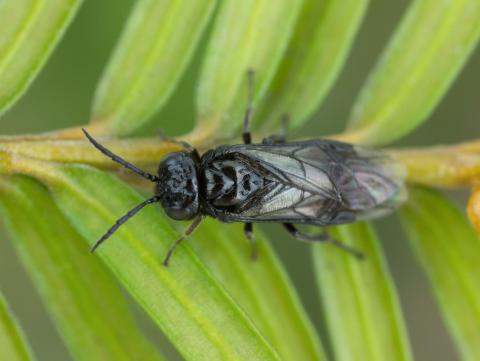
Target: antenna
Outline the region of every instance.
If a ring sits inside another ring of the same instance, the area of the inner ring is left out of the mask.
[[[147,205],[154,203],[159,201],[160,197],[158,196],[153,196],[138,205],[129,211],[123,216],[117,220],[113,226],[97,241],[91,249],[92,254],[106,239],[107,239],[123,224],[137,213]]]
[[[158,177],[142,170],[115,154],[111,151],[99,143],[83,128],[81,129],[87,138],[92,144],[96,148],[101,152],[112,159],[114,161],[118,163],[124,167],[149,180],[156,183],[159,179]]]

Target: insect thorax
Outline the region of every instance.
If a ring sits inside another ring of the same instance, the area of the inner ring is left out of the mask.
[[[269,181],[252,168],[238,160],[229,160],[222,159],[213,161],[204,169],[205,189],[206,200],[213,206],[218,207],[234,208],[244,204],[246,200],[265,186]]]

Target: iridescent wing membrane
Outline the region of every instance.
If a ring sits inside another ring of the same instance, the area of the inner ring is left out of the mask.
[[[267,181],[262,189],[254,193],[239,207],[222,212],[217,216],[224,221],[261,222],[285,222],[324,225],[333,225],[373,218],[389,212],[405,198],[406,193],[403,185],[404,169],[382,153],[339,142],[323,140],[306,141],[272,145],[260,144],[238,145],[221,147],[214,151],[213,157],[234,159],[246,164],[253,170],[261,174]]]

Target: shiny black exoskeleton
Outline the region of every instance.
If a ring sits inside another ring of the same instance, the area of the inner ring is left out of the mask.
[[[193,220],[183,236],[174,243],[163,262],[166,266],[175,247],[198,226],[206,215],[224,222],[245,222],[245,234],[252,242],[252,223],[263,222],[273,222],[282,223],[289,233],[297,239],[305,241],[327,241],[359,257],[360,253],[331,238],[326,233],[310,235],[300,232],[293,224],[310,224],[325,226],[347,223],[379,216],[388,212],[402,200],[405,194],[401,176],[402,170],[383,154],[348,144],[329,140],[312,140],[287,143],[283,136],[274,136],[266,139],[260,144],[251,144],[249,126],[252,110],[250,105],[245,114],[243,133],[244,145],[225,145],[208,151],[200,157],[196,150],[187,144],[184,151],[169,154],[160,163],[157,176],[147,173],[116,155],[97,142],[84,130],[85,135],[95,147],[118,163],[155,183],[155,195],[137,206],[122,217],[94,244],[93,251],[125,222],[148,204],[159,202],[169,217],[178,220]],[[251,253],[255,256],[255,246]]]
[[[191,154],[181,152],[177,153],[172,153],[166,156],[159,165],[158,174],[158,180],[155,187],[155,193],[158,198],[163,208],[169,217],[176,220],[188,220],[194,218],[200,211],[200,205],[198,181],[198,177],[197,173],[199,160],[195,153]]]

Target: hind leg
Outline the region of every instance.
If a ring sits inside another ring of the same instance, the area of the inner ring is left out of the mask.
[[[363,253],[340,242],[330,237],[326,231],[322,233],[318,234],[310,234],[304,233],[298,230],[293,224],[289,223],[283,223],[283,225],[286,229],[295,239],[306,242],[320,242],[329,243],[349,253],[359,259],[363,259],[364,257]]]

